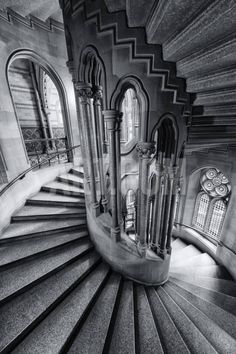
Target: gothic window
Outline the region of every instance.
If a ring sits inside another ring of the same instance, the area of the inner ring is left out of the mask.
[[[214,200],[212,204],[212,215],[210,219],[210,223],[209,225],[208,232],[212,237],[217,238],[220,232],[221,228],[226,212],[226,205],[224,201],[220,199],[218,200]]]
[[[207,215],[208,210],[210,202],[210,198],[206,193],[202,193],[198,195],[196,215],[196,219],[194,223],[196,227],[203,230],[204,228],[205,222]]]
[[[204,171],[200,179],[200,190],[197,197],[196,201],[194,214],[193,221],[193,226],[202,231],[202,232],[216,241],[220,240],[219,239],[222,227],[226,213],[231,189],[231,186],[226,176],[216,168],[211,168]]]
[[[127,212],[125,220],[125,228],[126,232],[130,233],[135,231],[136,215],[136,201],[135,192],[131,189],[127,191],[126,198],[126,210]]]
[[[134,139],[138,138],[139,113],[139,105],[135,90],[132,88],[128,88],[125,92],[123,98],[121,102],[121,111],[123,114],[123,120],[121,126],[121,143],[126,144],[130,142]]]

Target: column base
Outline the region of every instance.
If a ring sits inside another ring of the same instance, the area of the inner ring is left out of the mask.
[[[114,242],[119,242],[121,238],[120,227],[116,227],[118,228],[111,228],[111,236],[112,240],[116,241]]]
[[[104,213],[108,212],[108,202],[106,198],[105,198],[101,200],[102,208],[103,206],[103,211]]]
[[[162,250],[160,249],[158,253],[158,254],[162,259],[166,259],[165,258],[167,254],[167,250],[165,249],[166,250]]]
[[[92,208],[92,211],[94,216],[97,217],[100,215],[100,207],[99,203],[93,203],[91,204]]]
[[[141,245],[140,240],[137,245],[138,252],[142,258],[145,258],[146,254],[146,250],[147,250],[146,244],[142,244]]]

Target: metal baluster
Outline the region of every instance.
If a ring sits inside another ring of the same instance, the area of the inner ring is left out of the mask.
[[[60,155],[58,147],[58,139],[55,139],[56,152],[57,152],[58,163],[60,164]]]
[[[71,152],[69,150],[69,146],[68,141],[66,136],[65,138],[62,139],[65,141],[65,147],[67,151],[66,153],[67,155],[68,162],[72,161],[71,160]]]
[[[33,147],[36,154],[38,163],[40,163],[40,156],[37,149],[37,143],[33,143]]]

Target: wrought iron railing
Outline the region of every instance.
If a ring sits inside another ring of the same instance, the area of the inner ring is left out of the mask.
[[[62,162],[70,161],[71,157],[68,148],[68,142],[66,137],[62,138],[58,138],[40,139],[35,139],[25,140],[26,149],[28,154],[28,156],[31,166],[38,164],[47,159],[53,155],[55,155],[55,161],[50,159],[50,163],[55,162],[61,163]]]
[[[62,154],[66,154],[67,156],[71,156],[73,150],[80,148],[80,145],[77,145],[63,150],[61,151],[59,150],[47,157],[43,160],[36,164],[35,164],[21,173],[6,185],[0,192],[0,197],[13,185],[19,180],[23,179],[28,173],[36,169],[40,169],[42,167],[46,165],[49,165],[49,167],[52,163],[52,161],[58,161],[58,163],[61,163],[59,155],[62,153]]]

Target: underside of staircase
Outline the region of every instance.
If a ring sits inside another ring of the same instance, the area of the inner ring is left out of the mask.
[[[138,284],[113,271],[101,258],[94,248],[87,231],[85,202],[83,190],[83,170],[74,168],[67,174],[61,176],[41,189],[39,193],[27,200],[25,206],[13,215],[11,223],[0,237],[0,353],[7,353],[106,353],[231,353],[235,353],[236,343],[236,286],[225,268],[219,265],[207,254],[182,240],[173,238],[171,267],[168,283],[159,287],[149,287]]]

